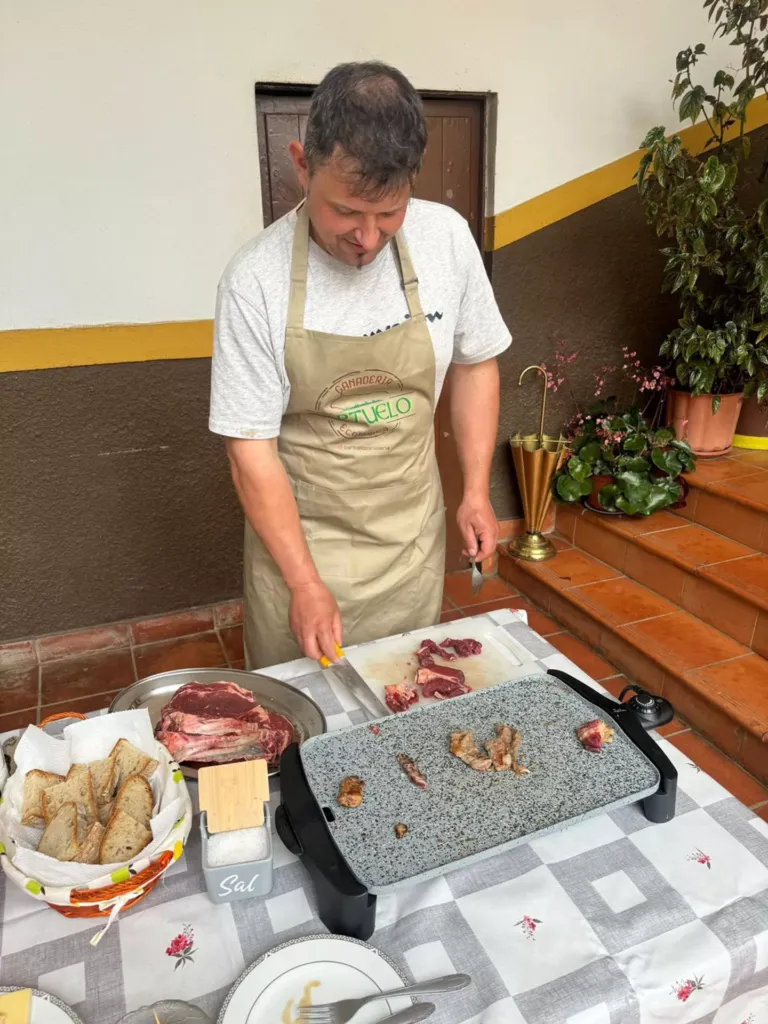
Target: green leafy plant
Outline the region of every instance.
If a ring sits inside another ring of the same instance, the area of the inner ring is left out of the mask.
[[[731,71],[717,70],[710,88],[694,81],[693,72],[706,51],[703,42],[678,53],[672,95],[681,121],[705,120],[711,133],[701,155],[687,151],[678,135],[667,140],[664,127],[652,128],[641,144],[644,151],[636,178],[648,221],[669,244],[661,250],[665,260],[663,290],[678,295],[681,314],[678,325],[664,341],[659,352],[669,361],[680,387],[695,395],[712,394],[714,412],[723,393],[756,394],[760,402],[768,395],[768,199],[746,201],[745,184],[764,195],[768,153],[759,171],[747,162],[752,143],[745,131],[748,105],[759,92],[768,95],[768,0],[704,0],[717,36],[728,39],[740,52],[740,67]]]
[[[682,498],[682,487],[677,478],[683,473],[695,468],[696,457],[686,443],[675,439],[674,430],[650,426],[636,407],[619,413],[609,411],[610,402],[597,405],[585,416],[579,415],[572,423],[568,459],[552,480],[555,499],[565,503],[578,502],[592,494],[597,478],[607,478],[597,494],[597,503],[606,510],[646,516],[660,509],[674,505]]]

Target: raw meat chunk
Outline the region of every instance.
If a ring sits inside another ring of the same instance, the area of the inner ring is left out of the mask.
[[[394,712],[403,712],[410,706],[419,702],[419,695],[415,688],[405,684],[393,684],[385,686],[385,702],[388,708]]]
[[[422,688],[423,697],[435,697],[439,699],[444,699],[470,692],[470,688],[466,686],[464,673],[451,667],[434,665],[430,667],[423,667],[417,670],[415,682]]]
[[[592,720],[585,723],[576,730],[577,736],[585,750],[592,752],[600,752],[604,743],[612,743],[614,736],[614,729],[606,725],[601,720]]]
[[[441,642],[440,648],[444,650],[452,647],[458,657],[463,658],[481,654],[482,650],[482,643],[471,638],[463,639],[447,639]],[[448,658],[448,656],[445,652],[441,657]]]
[[[428,666],[434,664],[433,657],[436,656],[448,661],[453,661],[457,658],[456,654],[444,650],[433,641],[429,639],[424,639],[421,643],[420,647],[416,654],[422,667]]]
[[[181,687],[163,709],[155,734],[176,761],[216,763],[246,758],[263,758],[273,765],[279,761],[280,756],[293,739],[293,727],[287,719],[256,704],[252,692],[234,683],[224,681],[210,684],[194,682]]]

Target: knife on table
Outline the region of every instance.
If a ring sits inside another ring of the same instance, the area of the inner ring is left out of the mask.
[[[337,646],[336,651],[339,661],[334,663],[324,656],[318,661],[326,673],[331,673],[341,685],[345,687],[372,718],[380,718],[388,715],[389,711],[385,706],[374,694],[357,671],[348,660],[343,650]]]

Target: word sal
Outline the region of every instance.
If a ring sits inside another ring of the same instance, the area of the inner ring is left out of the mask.
[[[240,876],[236,874],[230,875],[220,881],[219,885],[220,895],[225,896],[234,893],[250,893],[254,891],[254,885],[259,877],[259,872],[251,877],[251,881],[247,883],[240,880]]]

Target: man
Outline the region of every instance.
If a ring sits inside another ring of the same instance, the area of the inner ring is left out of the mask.
[[[288,149],[306,200],[243,247],[225,270],[218,292],[209,429],[226,437],[234,483],[245,513],[245,639],[247,668],[263,667],[300,656],[336,660],[336,645],[357,643],[436,623],[440,618],[445,556],[445,512],[434,450],[433,414],[446,373],[451,374],[451,413],[463,477],[463,499],[457,516],[468,556],[480,561],[494,552],[498,527],[489,499],[489,474],[498,421],[498,371],[495,357],[511,343],[466,221],[447,207],[410,198],[426,144],[425,120],[419,96],[400,71],[377,62],[336,66],[325,78],[313,96],[303,145],[293,141]]]

